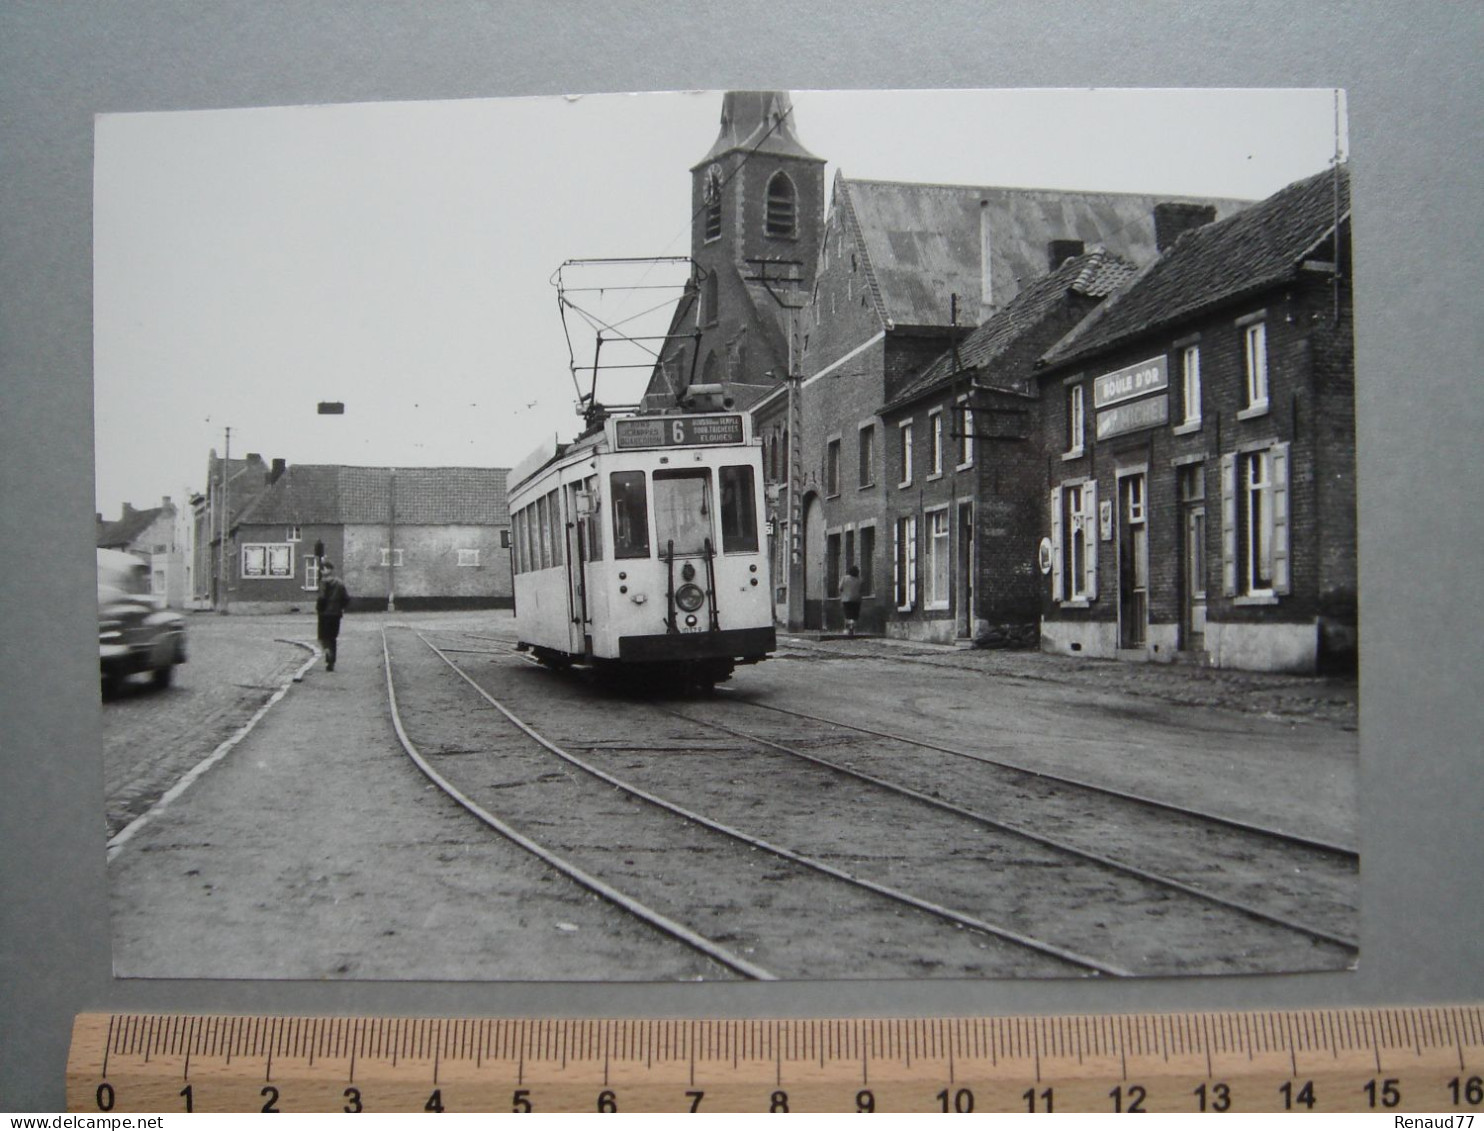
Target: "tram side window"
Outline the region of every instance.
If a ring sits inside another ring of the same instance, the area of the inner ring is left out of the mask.
[[[711,475],[708,468],[656,471],[653,476],[657,547],[663,556],[672,547],[675,554],[697,554],[705,552],[708,542],[714,543],[711,495]]]
[[[722,466],[719,471],[722,498],[721,515],[723,550],[728,553],[758,552],[754,469],[748,465]]]
[[[539,568],[545,569],[552,565],[551,529],[548,506],[548,499],[545,495],[537,500],[536,506],[537,518],[539,530]]]
[[[559,489],[555,489],[546,496],[547,508],[547,516],[550,527],[550,539],[552,555],[551,566],[561,566],[565,564],[565,548],[566,532],[563,524]]]
[[[599,520],[600,510],[598,491],[598,480],[596,476],[589,476],[580,483],[569,484],[568,509],[578,526],[581,537],[581,550],[584,561],[597,561],[603,558],[602,526]],[[575,545],[572,553],[578,553]]]
[[[640,471],[613,472],[610,478],[614,536],[614,555],[616,559],[649,557],[648,515],[644,472]]]
[[[514,548],[515,572],[520,573],[526,572],[529,568],[526,550],[526,511],[523,509],[516,512],[513,518],[514,533],[513,544]]]

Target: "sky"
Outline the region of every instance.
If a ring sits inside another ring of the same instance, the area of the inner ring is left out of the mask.
[[[301,464],[510,467],[548,437],[571,438],[579,427],[571,363],[592,361],[592,325],[570,309],[565,330],[552,277],[569,260],[684,255],[689,251],[690,173],[719,134],[720,91],[337,105],[99,115],[95,128],[94,279],[95,507],[107,519],[204,490],[208,453],[249,454]],[[1348,154],[1343,93],[1309,90],[794,91],[794,132],[832,177],[1260,199]],[[636,331],[662,332],[682,267],[564,267],[569,292],[590,316]],[[605,376],[599,399],[633,399],[642,375]],[[320,401],[344,402],[344,415],[318,415]]]

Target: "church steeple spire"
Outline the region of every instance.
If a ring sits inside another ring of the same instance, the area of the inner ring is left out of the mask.
[[[724,96],[719,135],[708,153],[693,169],[697,169],[728,153],[740,150],[765,154],[819,160],[802,145],[794,131],[791,99],[787,91],[727,91]]]

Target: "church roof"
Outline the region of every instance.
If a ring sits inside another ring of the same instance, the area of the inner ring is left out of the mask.
[[[724,154],[739,150],[795,157],[824,163],[803,146],[794,132],[791,99],[787,91],[727,91],[724,96],[719,135],[708,153],[692,170],[698,169]]]
[[[834,206],[846,208],[852,216],[878,298],[880,314],[889,327],[951,325],[950,296],[959,295],[959,322],[979,322],[982,304],[1001,308],[1024,284],[1047,273],[1049,240],[1078,240],[1089,249],[1102,248],[1140,267],[1157,257],[1153,208],[1162,201],[1213,204],[1221,216],[1244,208],[1248,202],[1163,195],[855,180],[836,174]],[[983,250],[986,237],[989,247],[989,296],[984,295]]]

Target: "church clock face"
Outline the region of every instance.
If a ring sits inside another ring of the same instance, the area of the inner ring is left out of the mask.
[[[713,163],[706,172],[703,190],[703,199],[706,204],[713,205],[719,202],[721,193],[722,179],[722,171],[720,165]]]

